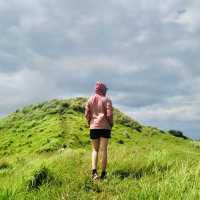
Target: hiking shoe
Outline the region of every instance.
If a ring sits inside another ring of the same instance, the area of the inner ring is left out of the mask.
[[[107,178],[106,177],[107,173],[106,171],[102,171],[100,178],[103,179]]]
[[[94,180],[98,180],[100,178],[97,173],[93,173],[95,174],[92,174],[92,179]]]
[[[92,178],[93,180],[97,180],[101,177],[99,177],[96,169],[93,169],[92,172]]]

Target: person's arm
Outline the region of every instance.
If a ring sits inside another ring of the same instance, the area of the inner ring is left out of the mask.
[[[111,99],[108,98],[106,105],[107,113],[107,118],[109,123],[112,128],[113,126],[113,110],[112,103]]]
[[[85,106],[85,116],[88,123],[89,126],[90,124],[91,117],[90,104],[90,100],[88,100]]]

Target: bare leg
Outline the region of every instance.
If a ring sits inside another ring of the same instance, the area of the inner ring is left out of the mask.
[[[99,146],[100,140],[98,139],[92,139],[91,143],[92,145],[92,167],[93,171],[95,169],[97,169],[98,157]]]
[[[101,137],[100,140],[100,147],[101,151],[102,163],[102,171],[106,171],[107,163],[107,150],[108,142],[108,138],[105,138]]]

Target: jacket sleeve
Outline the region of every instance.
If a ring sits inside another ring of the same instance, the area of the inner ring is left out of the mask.
[[[90,100],[88,100],[85,106],[85,116],[88,123],[89,125],[90,123],[91,117],[90,104]]]
[[[108,121],[112,128],[113,124],[113,110],[112,103],[111,99],[108,99],[106,104],[106,108],[107,112],[105,113],[107,113],[107,117]]]

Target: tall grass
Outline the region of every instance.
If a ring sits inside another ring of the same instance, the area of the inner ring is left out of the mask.
[[[116,154],[118,146],[111,145],[109,153],[108,176],[107,180],[96,182],[92,182],[90,176],[90,151],[81,149],[77,150],[69,149],[60,154],[53,155],[46,160],[46,164],[38,160],[38,164],[28,164],[24,167],[22,172],[18,174],[14,181],[15,184],[8,183],[2,187],[0,199],[85,199],[164,199],[198,199],[200,195],[199,189],[200,167],[198,163],[191,160],[182,160],[178,159],[174,160],[170,159],[170,154],[166,150],[146,152],[146,155],[138,153],[134,153],[133,148],[122,146],[120,154]],[[29,190],[31,186],[34,190]],[[20,174],[23,176],[20,179]]]

